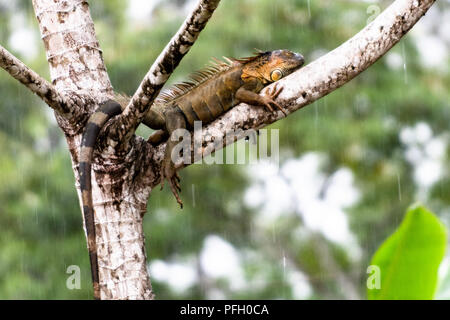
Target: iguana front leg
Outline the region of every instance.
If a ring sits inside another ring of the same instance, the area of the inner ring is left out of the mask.
[[[274,100],[282,91],[284,87],[278,88],[276,83],[273,88],[273,89],[269,90],[265,96],[262,96],[252,91],[245,88],[246,87],[241,87],[236,93],[236,98],[241,102],[248,103],[246,104],[253,105],[262,106],[266,107],[269,111],[274,112],[273,106],[275,106],[278,110],[282,111],[285,116],[287,114],[282,107]]]
[[[166,178],[168,180],[171,190],[180,206],[183,208],[183,204],[179,196],[178,192],[181,192],[180,182],[180,178],[176,170],[174,162],[172,160],[172,151],[179,142],[172,140],[172,134],[175,130],[180,129],[186,129],[186,121],[184,116],[178,108],[171,108],[165,113],[166,121],[166,129],[169,135],[169,138],[167,142],[164,159],[162,163],[161,170],[161,190],[163,189],[165,180]]]

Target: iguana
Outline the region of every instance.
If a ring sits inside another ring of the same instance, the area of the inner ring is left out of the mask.
[[[149,139],[149,143],[156,144],[168,137],[178,128],[192,129],[195,121],[200,121],[204,124],[208,124],[233,107],[242,102],[252,105],[262,106],[273,112],[277,109],[284,113],[283,108],[273,100],[283,91],[276,86],[264,96],[258,94],[265,86],[276,81],[298,69],[303,65],[304,59],[302,55],[286,50],[274,50],[276,51],[259,52],[254,56],[238,59],[231,59],[225,58],[225,62],[217,61],[207,68],[192,75],[190,81],[178,84],[167,90],[162,91],[146,115],[143,123],[153,129],[157,130]],[[99,299],[100,295],[93,203],[91,189],[91,162],[96,139],[103,125],[111,118],[121,113],[126,106],[110,99],[103,104],[89,119],[83,135],[80,153],[80,186],[82,194],[83,209],[87,234],[94,290],[94,298]],[[168,139],[164,158],[161,169],[161,189],[164,184],[164,180],[168,179],[171,191],[182,208],[182,202],[178,193],[181,189],[180,184],[180,179],[170,155],[178,142]]]

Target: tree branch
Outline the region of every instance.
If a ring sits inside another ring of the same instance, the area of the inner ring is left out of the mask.
[[[53,85],[39,75],[28,67],[17,58],[0,45],[0,66],[14,78],[20,82],[44,101],[48,105],[56,111],[60,115],[67,119],[71,118],[72,114],[69,102],[66,97],[60,94]]]
[[[306,66],[276,83],[285,89],[276,100],[290,114],[315,101],[345,84],[372,65],[400,40],[429,9],[436,0],[397,0],[377,17],[372,23],[368,25],[357,34],[337,48]],[[207,156],[217,149],[225,146],[245,136],[241,130],[254,129],[259,129],[283,118],[281,111],[276,115],[271,114],[261,108],[240,104],[204,128],[201,135],[202,143],[196,143],[200,147],[192,152],[197,155]],[[165,145],[160,145],[152,155],[154,163],[161,163],[165,150]],[[237,134],[234,139],[225,139],[228,132],[240,132],[242,134]],[[177,167],[187,166],[178,162]],[[271,89],[272,85],[267,87],[264,91]],[[156,181],[155,185],[160,181]]]
[[[206,25],[208,21],[219,4],[220,0],[200,0],[195,9],[180,28],[155,61],[121,116],[116,123],[111,127],[116,129],[117,135],[120,139],[127,137],[131,137],[140,123],[141,123],[154,100],[169,77],[178,65],[181,60],[190,49]]]

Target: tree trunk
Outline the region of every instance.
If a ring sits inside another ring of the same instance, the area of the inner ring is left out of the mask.
[[[125,158],[112,154],[99,156],[94,164],[92,184],[94,201],[99,267],[100,288],[102,299],[151,299],[153,295],[149,277],[146,268],[146,257],[142,221],[150,191],[150,187],[136,188],[133,179],[138,172],[135,148],[131,148]],[[91,113],[97,104],[112,97],[113,91],[104,63],[87,2],[76,0],[64,1],[42,0],[34,0],[33,4],[47,54],[52,82],[59,91],[78,96],[84,105],[78,105],[86,116]],[[82,134],[86,118],[75,126],[57,114],[58,123],[64,132],[70,151],[79,198],[81,204],[81,195],[79,191],[78,159]]]

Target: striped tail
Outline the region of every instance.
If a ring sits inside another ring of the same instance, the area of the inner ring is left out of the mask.
[[[99,300],[100,298],[99,271],[98,266],[96,238],[93,201],[92,196],[91,173],[92,157],[95,143],[101,129],[107,121],[116,115],[120,114],[122,110],[120,104],[112,100],[108,100],[100,106],[100,107],[89,119],[84,131],[81,144],[79,168],[80,180],[80,186],[82,194],[83,212],[87,236],[93,286],[94,290],[94,299]]]

